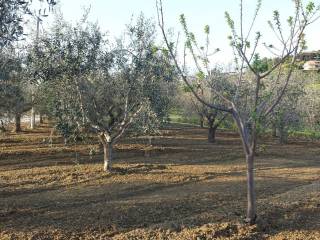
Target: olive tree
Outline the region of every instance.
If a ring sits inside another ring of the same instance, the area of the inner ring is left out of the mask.
[[[47,37],[43,38],[39,46],[38,59],[43,59],[42,71],[38,74],[45,80],[49,86],[54,86],[49,93],[50,99],[49,104],[57,121],[56,127],[66,134],[77,131],[86,131],[95,132],[104,148],[104,171],[112,170],[113,146],[128,130],[136,128],[157,127],[160,120],[166,113],[170,81],[175,70],[168,60],[168,56],[162,48],[155,45],[155,28],[153,23],[141,16],[135,25],[129,25],[123,38],[117,40],[114,46],[106,40],[96,24],[91,24],[84,19],[74,27],[62,21],[57,22],[52,32]],[[138,122],[143,123],[139,126],[133,123]],[[160,92],[158,86],[163,86]]]
[[[159,118],[164,117],[167,101],[165,96],[168,89],[162,87],[164,91],[159,92],[159,86],[166,85],[166,82],[172,78],[173,67],[168,63],[166,55],[160,51],[158,47],[155,47],[154,40],[155,35],[154,26],[149,24],[144,17],[140,17],[135,26],[128,26],[128,43],[119,43],[117,47],[112,52],[113,61],[111,69],[106,69],[93,78],[92,90],[89,93],[92,100],[86,108],[88,112],[87,116],[92,128],[96,130],[104,147],[104,170],[111,170],[112,154],[112,146],[127,131],[133,126],[137,127],[136,121],[141,124],[138,128],[157,128],[158,124]]]
[[[22,114],[30,110],[31,108],[30,102],[28,100],[28,94],[26,90],[26,83],[24,78],[25,70],[22,63],[23,61],[23,56],[16,54],[17,50],[11,48],[7,48],[2,54],[0,58],[0,64],[3,64],[2,70],[0,76],[0,117],[3,117],[10,121],[13,117],[15,122],[15,126],[13,130],[15,132],[21,131],[21,118]]]
[[[261,39],[263,35],[259,30],[252,39],[251,34],[261,7],[262,1],[258,0],[253,19],[246,32],[243,20],[243,0],[240,1],[240,16],[238,28],[231,16],[228,12],[225,13],[226,19],[231,31],[230,40],[230,44],[235,54],[236,76],[231,82],[233,91],[230,93],[229,97],[224,95],[223,88],[218,87],[213,89],[216,96],[220,98],[223,104],[217,104],[208,102],[204,99],[202,99],[192,87],[189,82],[183,67],[178,62],[174,49],[167,36],[166,32],[163,12],[162,1],[158,0],[157,3],[159,25],[165,42],[172,58],[181,77],[190,88],[196,98],[210,108],[230,114],[233,118],[238,128],[246,158],[247,168],[247,207],[246,222],[254,225],[256,218],[256,200],[254,174],[254,163],[257,144],[257,140],[259,124],[263,119],[270,118],[270,115],[282,100],[286,93],[289,82],[290,82],[296,61],[297,54],[304,48],[304,32],[308,25],[312,23],[318,18],[319,8],[315,6],[312,2],[306,6],[299,0],[293,1],[294,9],[293,16],[289,17],[287,23],[288,31],[283,31],[283,26],[280,19],[280,15],[278,11],[274,11],[272,20],[268,22],[271,29],[275,34],[277,42],[272,44],[263,44]],[[254,67],[253,62],[259,51],[264,46],[274,54],[276,59],[268,71],[262,72]],[[194,35],[188,29],[183,15],[181,20],[185,33],[189,50],[195,57],[195,64],[198,64],[198,58],[193,50],[197,45]],[[281,87],[278,88],[266,95],[262,94],[262,90],[264,83],[269,81],[270,73],[277,73],[277,79],[275,80]],[[208,63],[208,58],[205,54],[204,59],[204,64]],[[283,71],[285,63],[289,71]]]

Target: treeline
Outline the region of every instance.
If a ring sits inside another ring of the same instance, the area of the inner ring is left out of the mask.
[[[313,71],[304,71],[297,68],[293,74],[292,79],[288,87],[286,95],[272,113],[270,118],[261,120],[259,131],[259,135],[268,135],[277,138],[280,143],[287,143],[288,137],[312,140],[319,140],[320,138],[320,83],[320,73]],[[230,116],[226,116],[220,112],[211,109],[197,100],[190,91],[189,92],[183,84],[177,87],[177,92],[174,107],[172,111],[173,120],[183,123],[195,124],[203,128],[208,128],[208,142],[214,142],[215,136],[215,130],[219,127],[236,131],[237,127]],[[210,88],[203,86],[203,82],[194,77],[193,81],[199,81],[198,89],[208,98],[214,98],[214,94],[210,93]],[[230,73],[223,73],[226,82],[230,78]],[[263,89],[267,92],[271,92],[271,87]]]

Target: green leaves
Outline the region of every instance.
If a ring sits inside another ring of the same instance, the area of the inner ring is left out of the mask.
[[[268,60],[266,59],[261,59],[259,55],[260,54],[255,54],[254,57],[252,65],[253,69],[258,73],[262,73],[267,71],[269,68],[268,64]]]
[[[205,74],[201,71],[197,73],[196,72],[196,76],[198,80],[204,80],[205,78]]]
[[[184,27],[186,25],[186,21],[185,16],[186,15],[182,14],[180,16],[180,22]]]
[[[155,54],[158,50],[159,52],[159,47],[155,45],[151,47],[152,54]]]
[[[306,7],[306,12],[307,14],[311,14],[315,9],[315,5],[314,2],[309,2]]]
[[[307,44],[305,36],[305,34],[302,34],[299,46],[301,50],[306,50],[307,48]]]
[[[280,20],[280,14],[278,10],[274,10],[273,13],[273,19],[275,22],[279,22]]]
[[[206,25],[204,28],[204,30],[205,34],[209,34],[210,33],[210,29],[209,25]]]
[[[235,25],[234,22],[231,17],[229,13],[226,11],[225,13],[225,17],[227,21],[228,26],[233,30],[235,29]]]
[[[12,45],[16,41],[20,40],[23,36],[24,30],[24,15],[33,15],[33,13],[30,9],[30,7],[32,0],[21,1],[13,0],[1,0],[0,5],[0,50],[5,47]],[[56,0],[48,0],[46,5],[50,8],[56,4]],[[39,2],[43,2],[43,0],[39,0]],[[45,15],[41,15],[42,18]]]
[[[256,34],[256,41],[258,41],[261,37],[262,36],[260,31],[257,31]]]
[[[293,25],[293,18],[294,17],[290,16],[289,17],[287,20],[289,26],[292,27]]]

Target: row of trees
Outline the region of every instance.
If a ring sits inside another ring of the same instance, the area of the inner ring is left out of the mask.
[[[28,19],[28,16],[32,18],[37,18],[37,29],[39,29],[39,23],[52,9],[56,4],[56,0],[37,0],[41,3],[45,3],[44,9],[35,12],[32,7],[32,0],[18,1],[20,0],[0,0],[0,80],[0,111],[1,127],[4,131],[3,118],[10,119],[14,117],[16,122],[15,131],[20,131],[21,129],[20,123],[21,115],[27,111],[32,110],[34,103],[33,99],[29,100],[28,95],[30,84],[26,84],[25,77],[25,72],[23,67],[25,55],[21,54],[21,49],[18,49],[17,42],[24,39],[24,32],[25,24]]]
[[[319,86],[320,80],[320,74],[316,72],[304,72],[299,69],[295,69],[290,83],[288,86],[286,94],[281,101],[270,115],[270,118],[266,119],[259,124],[259,135],[271,134],[274,138],[278,139],[279,143],[287,143],[289,134],[294,135],[301,132],[301,136],[313,139],[313,133],[318,132],[320,127],[319,108],[319,98],[320,90]],[[235,129],[236,127],[230,116],[214,109],[211,109],[204,104],[200,102],[195,98],[190,90],[184,84],[180,84],[177,89],[177,93],[175,99],[175,105],[187,122],[197,123],[201,128],[208,128],[208,142],[215,142],[215,130],[220,126],[231,129]],[[206,96],[202,90],[196,92],[204,99],[208,99],[208,94],[212,94],[209,87],[205,87]],[[225,81],[229,81],[233,77],[228,73],[223,73],[218,73],[224,75]],[[267,86],[263,86],[266,93],[272,91],[272,84]],[[189,79],[189,81],[194,83],[196,79]],[[214,98],[210,101],[207,102],[214,102]]]

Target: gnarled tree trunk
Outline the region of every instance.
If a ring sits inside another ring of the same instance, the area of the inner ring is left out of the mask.
[[[208,137],[208,141],[209,143],[213,143],[215,142],[215,138],[216,134],[217,126],[214,125],[213,122],[209,122]]]

